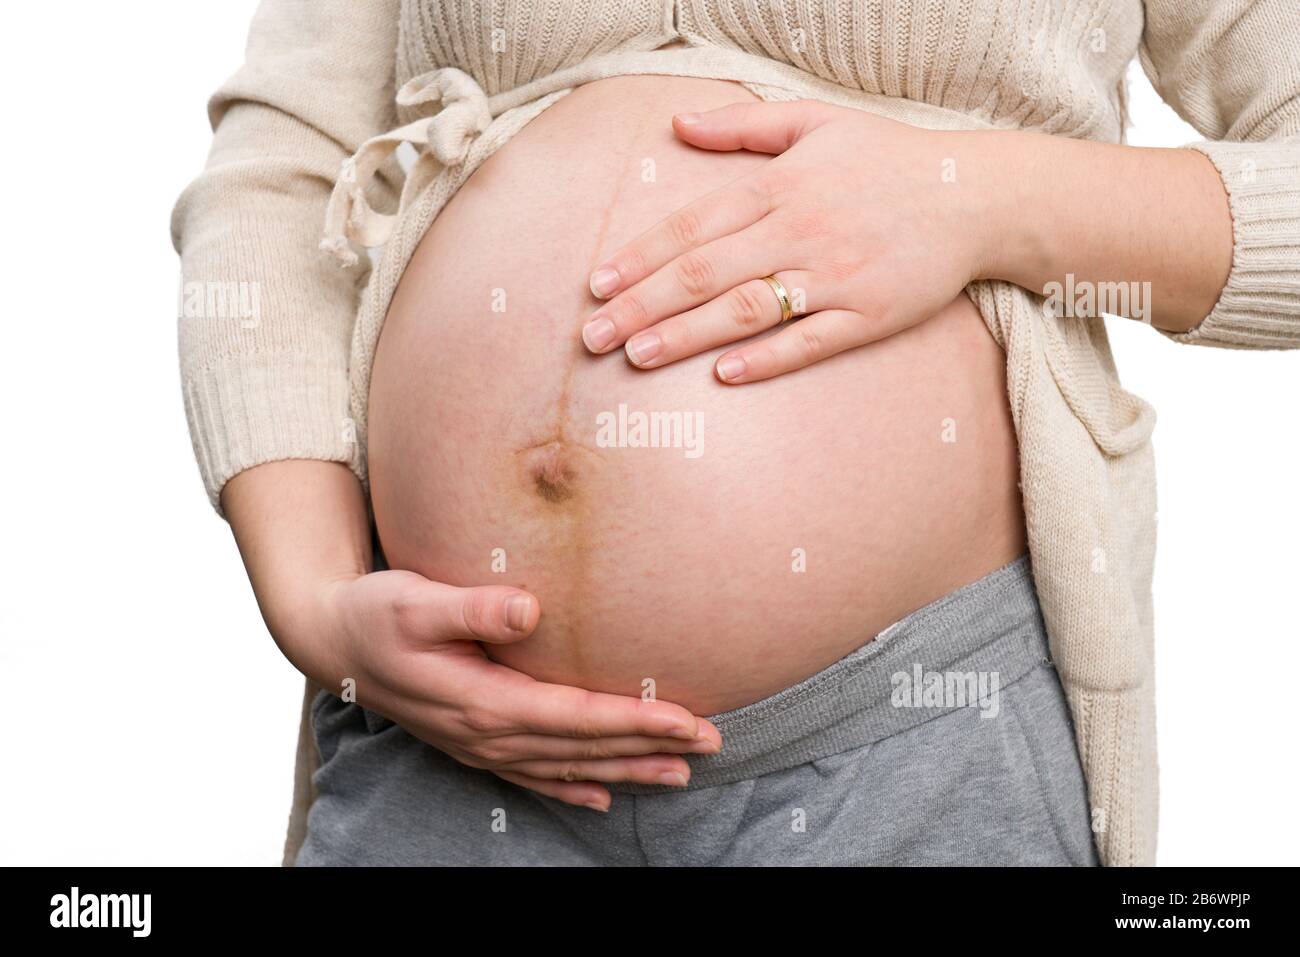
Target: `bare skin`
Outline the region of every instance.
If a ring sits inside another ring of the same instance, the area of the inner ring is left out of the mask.
[[[1149,280],[1156,289],[1154,323],[1171,331],[1191,328],[1209,311],[1223,286],[1231,259],[1231,222],[1218,174],[1200,154],[1168,150],[1142,150],[1017,133],[953,134],[941,141],[889,129],[878,120],[868,136],[877,154],[888,155],[885,146],[928,144],[906,155],[931,167],[936,148],[956,158],[967,204],[951,221],[974,227],[978,239],[950,270],[952,255],[912,243],[910,256],[932,286],[953,293],[976,276],[1008,279],[1036,292],[1070,273],[1088,281]],[[291,662],[327,688],[362,671],[367,654],[388,661],[374,671],[400,676],[420,638],[434,643],[510,637],[504,604],[518,589],[446,589],[411,574],[371,574],[366,509],[359,484],[342,465],[283,461],[248,470],[228,482],[222,498],[270,629]],[[835,330],[793,326],[722,353],[716,348],[748,338],[717,327],[654,363],[659,366],[697,355],[725,382],[737,384],[769,378],[925,321],[954,298],[936,294],[934,304],[884,325],[859,322],[865,303],[886,299],[860,281],[827,298],[822,310],[839,312]],[[518,783],[575,804],[608,807],[609,794],[597,781],[636,774],[627,766],[580,767],[574,760],[603,760],[597,742],[620,741],[621,755],[657,751],[652,774],[686,766],[669,752],[682,746],[662,720],[709,740],[715,732],[688,713],[664,704],[632,728],[593,720],[584,708],[573,712],[569,733],[546,736],[578,745],[570,760],[540,776],[500,771]],[[409,700],[442,698],[485,725],[481,702],[496,701],[517,673],[503,668],[470,695],[439,667],[411,695],[386,689],[381,679],[361,691],[362,701],[439,747],[471,753],[492,738],[463,719],[452,732],[424,726]],[[722,102],[670,107],[705,114],[704,122],[675,122],[676,134],[696,148],[729,151],[739,146],[784,157],[818,121],[803,107],[771,121],[753,114],[707,115]],[[843,168],[873,153],[856,147],[870,119],[856,117],[823,134],[817,151],[825,163],[810,162],[806,177],[789,177],[786,209],[807,223],[809,207],[800,196],[815,196],[832,162]],[[586,264],[588,282],[602,266],[613,265],[620,278],[600,295],[614,297],[699,245],[699,232],[627,272],[612,245],[603,261]],[[521,475],[563,497],[572,472],[564,445],[543,445],[517,459]],[[903,188],[875,203],[894,240],[909,240],[904,216],[920,199]],[[667,298],[648,303],[642,322],[620,326],[617,337],[596,351],[618,348],[636,333],[685,313]],[[429,619],[418,624],[397,614],[404,592],[421,592]],[[738,355],[746,364],[739,375],[721,375],[717,363]],[[569,332],[575,342],[598,303],[595,299]],[[815,256],[776,268],[808,268]],[[747,278],[763,273],[756,260],[747,263]],[[592,781],[563,780],[589,771]],[[771,306],[758,320],[773,324]],[[749,316],[747,335],[762,323]],[[861,236],[850,236],[849,250],[858,248]],[[541,611],[530,603],[530,626]],[[863,175],[880,177],[864,162]]]
[[[401,571],[373,572],[364,495],[357,479],[342,464],[285,460],[242,471],[226,485],[221,497],[269,630],[288,659],[320,686],[341,694],[344,679],[354,679],[358,701],[465,764],[493,771],[505,780],[569,803],[607,811],[611,795],[599,782],[625,780],[683,786],[691,769],[677,754],[717,752],[721,741],[716,729],[677,706],[544,684],[487,659],[482,646],[525,640],[535,627],[541,610],[534,595],[503,587],[456,589]]]
[[[745,150],[773,156],[766,164],[679,209],[598,264],[589,277],[593,294],[612,300],[590,315],[581,337],[595,354],[625,345],[629,360],[647,370],[739,340],[776,324],[781,314],[756,278],[773,273],[788,287],[804,290],[806,318],[772,338],[725,351],[714,364],[719,380],[733,384],[769,378],[904,331],[926,319],[974,280],[1000,278],[1050,298],[1053,283],[1122,283],[1148,289],[1110,309],[1176,333],[1192,328],[1211,311],[1228,277],[1232,259],[1232,224],[1222,180],[1206,156],[1192,150],[1135,148],[1024,132],[934,132],[846,108],[804,100],[796,103],[744,103],[673,117],[674,131],[683,141],[709,151]]]
[[[971,302],[959,293],[937,306],[930,320],[873,348],[754,389],[728,389],[711,375],[712,357],[699,356],[647,374],[614,355],[591,357],[576,339],[578,327],[596,303],[584,287],[590,266],[670,212],[768,162],[758,153],[701,151],[677,140],[663,121],[669,110],[753,99],[742,87],[713,80],[628,76],[586,85],[547,110],[479,169],[430,227],[395,292],[374,361],[369,411],[369,464],[376,522],[389,563],[458,586],[506,584],[535,592],[547,611],[528,641],[489,647],[490,656],[539,680],[620,694],[654,693],[702,715],[739,707],[798,682],[868,641],[898,618],[1016,558],[1025,549],[1015,438],[1006,396],[1003,356]],[[620,409],[688,416],[703,428],[697,456],[684,447],[636,448],[602,441],[597,423]]]

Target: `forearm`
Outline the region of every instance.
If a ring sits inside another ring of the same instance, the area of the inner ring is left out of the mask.
[[[1227,280],[1233,257],[1233,224],[1221,177],[1207,157],[1194,150],[1138,148],[1020,132],[977,133],[984,180],[1000,197],[990,221],[985,278],[1005,279],[1044,296],[1063,287],[1097,289],[1100,284],[1125,284],[1129,304],[1128,315],[1169,331],[1184,331],[1197,325],[1214,307]]]
[[[363,490],[355,475],[343,464],[310,460],[289,460],[269,463],[242,472],[227,483],[220,496],[268,629],[288,658],[306,671],[323,650],[301,644],[312,639],[314,629],[302,625],[316,612],[321,586],[362,575],[373,567],[368,516]]]

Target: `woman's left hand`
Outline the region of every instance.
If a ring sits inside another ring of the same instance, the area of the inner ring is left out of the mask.
[[[673,117],[678,137],[701,149],[765,152],[775,157],[756,171],[680,209],[599,265],[591,275],[592,293],[608,300],[583,326],[582,337],[590,351],[604,353],[624,344],[630,362],[646,370],[744,339],[780,324],[782,311],[776,291],[760,278],[772,274],[787,290],[796,316],[805,316],[775,334],[724,353],[714,367],[719,380],[732,384],[766,379],[901,331],[936,314],[985,272],[988,238],[999,235],[992,181],[998,171],[982,133],[928,131],[853,109],[803,102],[737,104],[700,114]]]

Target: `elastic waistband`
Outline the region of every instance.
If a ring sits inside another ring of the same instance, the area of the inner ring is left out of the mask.
[[[959,708],[988,706],[998,693],[1050,659],[1047,637],[1027,555],[918,610],[883,631],[876,638],[808,679],[752,704],[710,717],[723,736],[723,751],[717,755],[685,756],[693,770],[688,788],[711,787],[754,778],[880,741]],[[621,793],[661,793],[680,789],[654,785],[617,784],[610,788]]]

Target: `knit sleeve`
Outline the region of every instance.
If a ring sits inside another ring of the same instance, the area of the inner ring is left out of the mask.
[[[1300,348],[1300,4],[1293,0],[1145,0],[1146,21],[1140,53],[1141,64],[1159,94],[1207,140],[1189,145],[1211,159],[1223,180],[1233,221],[1234,245],[1230,274],[1217,305],[1196,329],[1169,337],[1181,341],[1226,347]]]
[[[203,481],[215,508],[224,484],[239,471],[270,461],[300,458],[354,463],[348,407],[347,354],[365,269],[344,269],[319,249],[328,197],[342,161],[370,136],[396,124],[393,86],[399,0],[263,0],[250,27],[245,63],[214,95],[207,106],[215,136],[204,170],[181,194],[171,215],[172,240],[181,257],[179,340],[182,387],[187,418]],[[376,205],[391,205],[400,186],[400,169],[390,162],[372,186]]]

